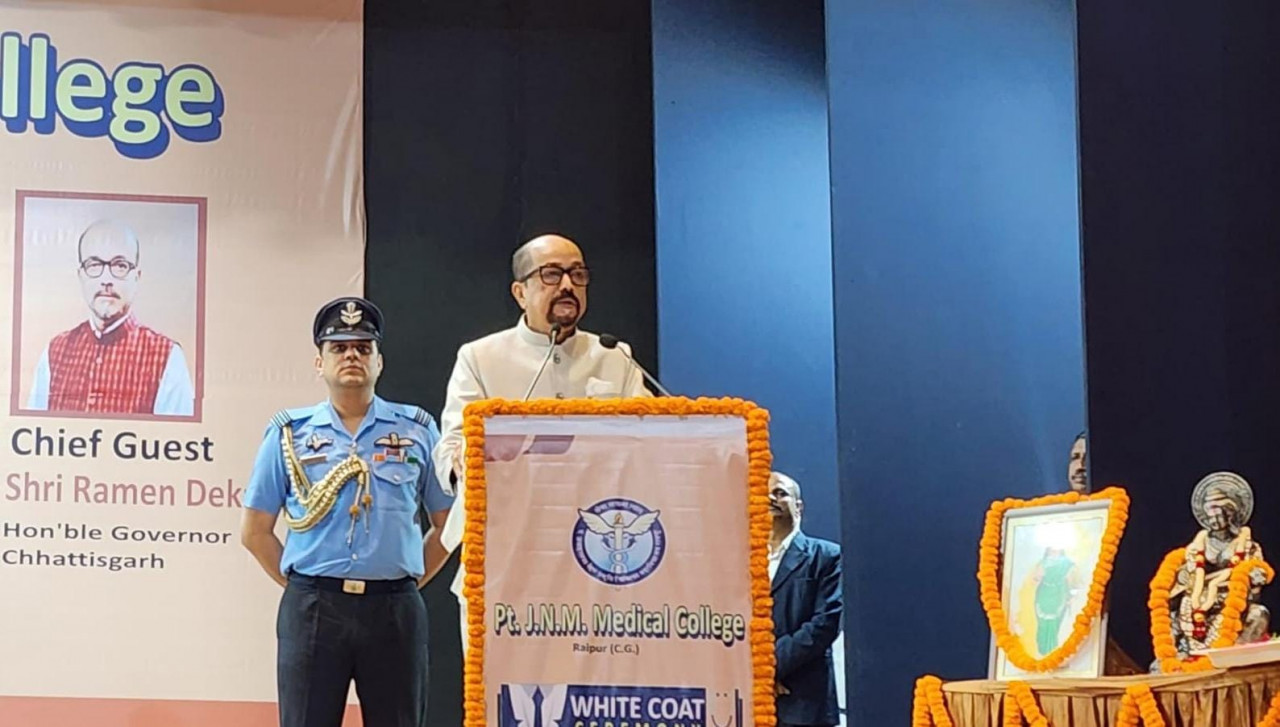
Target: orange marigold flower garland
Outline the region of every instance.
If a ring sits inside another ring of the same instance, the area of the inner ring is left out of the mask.
[[[1166,555],[1149,585],[1150,632],[1152,637],[1153,651],[1160,665],[1161,673],[1170,673],[1197,670],[1190,667],[1197,662],[1207,666],[1207,662],[1194,659],[1186,664],[1179,660],[1172,633],[1172,619],[1169,603],[1171,597],[1170,590],[1174,585],[1177,573],[1185,558],[1185,547],[1171,551]]]
[[[487,518],[487,487],[484,460],[484,419],[499,415],[532,416],[736,416],[745,419],[748,457],[748,510],[752,611],[750,627],[753,674],[753,714],[756,727],[776,726],[776,675],[770,578],[768,572],[768,550],[772,521],[769,511],[769,482],[772,464],[768,430],[768,412],[751,402],[730,398],[717,399],[672,397],[599,400],[537,400],[526,402],[492,399],[471,403],[464,410],[466,513],[462,559],[465,569],[463,594],[467,601],[468,646],[464,667],[464,727],[486,727],[483,675],[484,660],[485,526]]]
[[[1028,500],[1007,499],[993,502],[986,515],[983,532],[979,547],[979,567],[977,575],[980,585],[981,602],[998,645],[1013,665],[1026,672],[1049,672],[1058,669],[1075,654],[1090,634],[1095,620],[1101,615],[1103,603],[1119,544],[1128,519],[1129,497],[1122,488],[1111,487],[1093,494],[1084,495],[1074,492],[1046,496]],[[1090,500],[1110,500],[1107,523],[1098,560],[1093,572],[1085,606],[1076,617],[1070,635],[1055,649],[1038,660],[1029,654],[1018,637],[1010,630],[1000,591],[1000,561],[1002,533],[1005,513],[1012,509],[1060,504],[1071,504]]]
[[[487,487],[484,462],[484,418],[491,415],[492,407],[483,402],[466,406],[464,413],[463,435],[466,441],[465,454],[466,517],[462,541],[463,553],[462,559],[465,570],[463,593],[467,603],[468,646],[464,663],[464,683],[463,694],[465,727],[484,727],[486,720],[483,678],[484,650],[484,576],[485,570],[484,551],[487,504]]]
[[[1170,674],[1214,670],[1213,664],[1201,656],[1194,656],[1184,660],[1179,658],[1172,634],[1171,591],[1176,581],[1177,573],[1186,559],[1186,548],[1178,548],[1166,555],[1149,585],[1150,630],[1154,653],[1159,662],[1162,673]],[[1243,627],[1242,614],[1247,609],[1251,572],[1261,568],[1268,583],[1274,578],[1274,570],[1260,559],[1250,559],[1233,566],[1228,584],[1227,596],[1221,614],[1222,620],[1217,637],[1210,648],[1225,648],[1235,644]]]
[[[753,612],[750,628],[753,669],[753,695],[754,723],[760,727],[773,727],[776,723],[776,671],[772,614],[771,580],[768,571],[768,552],[772,523],[769,507],[769,484],[772,468],[767,411],[753,404],[739,400],[726,400],[721,403],[731,411],[721,412],[745,417],[747,426],[748,470],[748,508],[751,585]]]
[[[912,718],[912,727],[953,727],[953,723],[947,711],[942,691],[942,682],[938,677],[931,675],[924,675],[917,680],[914,691]]]
[[[1141,723],[1149,727],[1165,727],[1165,722],[1149,686],[1145,684],[1139,683],[1127,687],[1116,718],[1116,727],[1135,727]]]
[[[1274,571],[1270,565],[1259,559],[1250,559],[1233,566],[1228,585],[1228,591],[1222,611],[1222,622],[1219,628],[1218,638],[1211,644],[1211,648],[1225,648],[1235,644],[1243,628],[1243,615],[1248,607],[1248,596],[1251,586],[1251,575],[1253,570],[1258,569],[1262,570],[1266,584],[1274,579]]]
[[[1024,717],[1031,727],[1049,727],[1048,720],[1040,709],[1029,685],[1021,681],[1014,681],[1009,683],[1003,700],[1004,706],[1003,722],[1005,727],[1022,727],[1022,721]]]
[[[1263,717],[1258,723],[1257,727],[1280,727],[1280,691],[1271,700],[1268,710]]]

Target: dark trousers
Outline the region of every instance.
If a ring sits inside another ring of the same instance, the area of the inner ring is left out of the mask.
[[[278,651],[277,672],[281,727],[341,727],[350,683],[354,680],[365,727],[423,727],[426,722],[427,658],[427,612],[412,578],[394,582],[369,582],[365,594],[358,595],[341,592],[342,580],[314,578],[292,574],[280,603],[277,622]]]

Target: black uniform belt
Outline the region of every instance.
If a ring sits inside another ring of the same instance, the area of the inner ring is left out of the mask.
[[[410,577],[392,580],[371,580],[349,579],[303,575],[296,573],[290,573],[289,578],[290,582],[305,586],[311,586],[321,590],[340,592],[356,595],[375,595],[397,593],[414,592],[418,590],[416,580]]]

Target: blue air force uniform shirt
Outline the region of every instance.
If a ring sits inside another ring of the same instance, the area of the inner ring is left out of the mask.
[[[283,509],[296,520],[306,514],[289,479],[283,446],[282,426],[291,427],[294,451],[310,483],[316,484],[353,453],[370,466],[368,505],[354,477],[344,483],[330,511],[312,527],[304,531],[288,530],[281,565],[282,573],[366,580],[389,580],[423,575],[423,529],[418,516],[420,501],[429,513],[449,508],[452,499],[445,495],[436,479],[429,455],[440,436],[434,420],[419,407],[393,403],[375,397],[354,438],[345,428],[330,402],[280,413],[267,428],[243,499],[246,507],[274,514]],[[360,511],[353,527],[352,506]]]

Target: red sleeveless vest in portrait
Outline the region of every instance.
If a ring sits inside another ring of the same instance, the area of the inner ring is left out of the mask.
[[[137,323],[131,316],[116,328],[98,337],[87,321],[55,337],[49,346],[50,385],[48,411],[102,412],[151,414],[153,410],[160,382],[174,344],[170,338]]]

